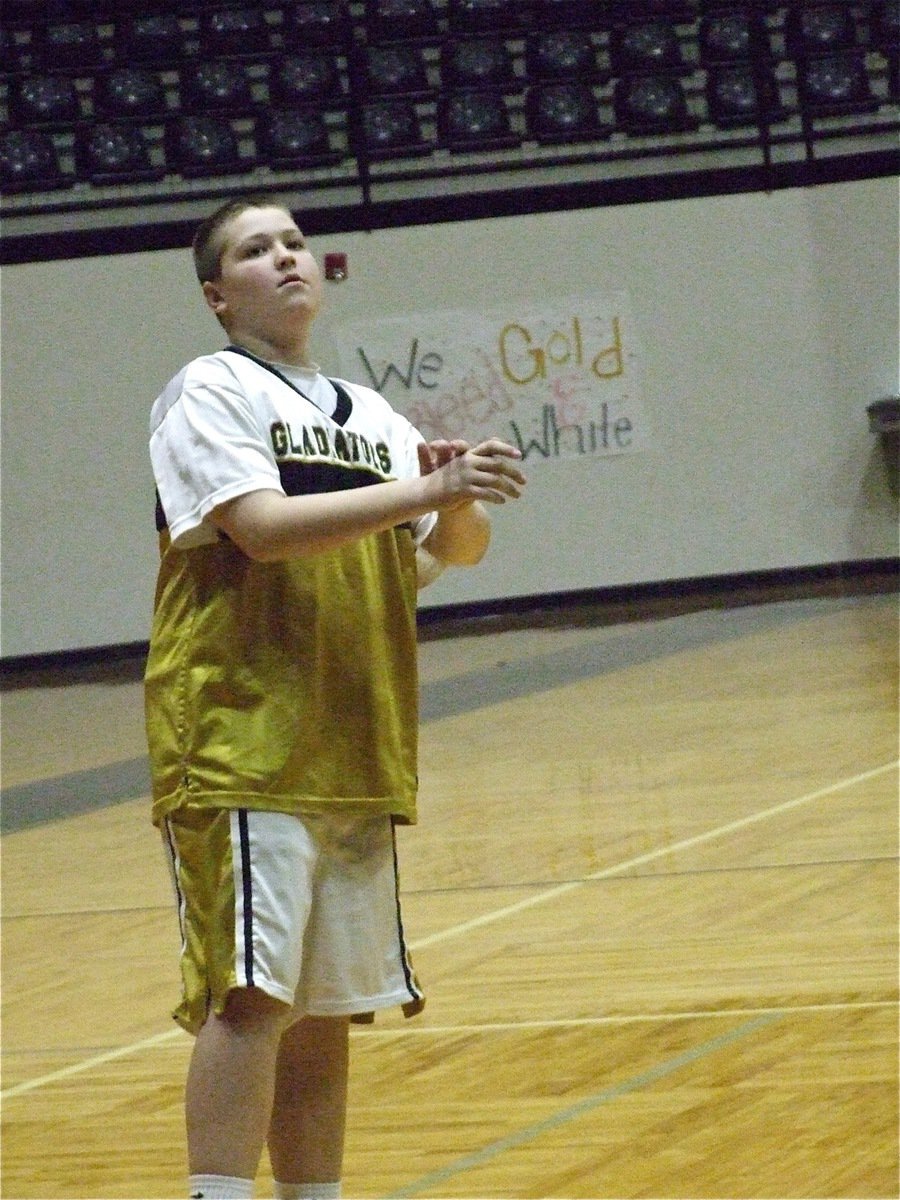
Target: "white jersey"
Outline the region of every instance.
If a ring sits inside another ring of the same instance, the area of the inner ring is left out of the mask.
[[[329,381],[316,370],[271,366],[235,347],[188,363],[169,383],[152,408],[150,426],[150,453],[165,522],[175,546],[181,549],[216,541],[219,533],[206,519],[215,507],[246,492],[271,488],[288,494],[334,490],[364,482],[416,476],[419,472],[416,447],[422,436],[374,390],[343,381]],[[434,522],[433,514],[413,522],[415,541],[420,543]]]
[[[255,563],[217,530],[208,517],[217,504],[254,490],[271,489],[294,495],[373,485],[418,474],[417,431],[373,390],[336,380],[331,385],[316,373],[293,379],[241,351],[230,349],[192,361],[165,389],[152,409],[150,446],[157,484],[161,558],[146,679],[147,720],[156,822],[178,807],[235,808],[310,813],[338,805],[415,821],[417,712],[415,545],[431,530],[434,514],[332,550],[276,563]],[[296,389],[308,383],[309,399]]]

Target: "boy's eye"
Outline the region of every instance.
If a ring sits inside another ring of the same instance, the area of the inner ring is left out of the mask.
[[[268,240],[261,240],[256,242],[250,242],[242,250],[243,256],[247,258],[258,257],[269,252],[273,243]],[[283,244],[288,250],[305,250],[306,242],[302,234],[284,236]]]

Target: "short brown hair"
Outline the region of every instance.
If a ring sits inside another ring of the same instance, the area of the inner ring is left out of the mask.
[[[192,241],[192,249],[195,271],[201,284],[218,279],[221,269],[221,261],[224,245],[223,230],[229,223],[248,209],[263,208],[282,208],[289,212],[286,206],[277,198],[263,195],[250,195],[231,199],[222,205],[198,226]]]

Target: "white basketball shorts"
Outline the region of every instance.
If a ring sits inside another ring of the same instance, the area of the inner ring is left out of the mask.
[[[221,1013],[232,988],[257,987],[295,1009],[297,1015],[350,1016],[366,1021],[375,1010],[399,1004],[409,1016],[421,1009],[425,999],[414,973],[405,942],[400,908],[394,830],[390,816],[363,817],[332,814],[298,816],[258,811],[180,809],[168,816],[162,830],[176,896],[181,934],[182,1001],[173,1016],[193,1034],[201,1028],[211,1010]]]

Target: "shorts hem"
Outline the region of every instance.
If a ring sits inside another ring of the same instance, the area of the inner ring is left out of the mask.
[[[192,1036],[196,1036],[213,1012],[219,1017],[224,1013],[228,997],[235,990],[256,990],[283,1004],[290,1010],[294,1005],[294,996],[286,989],[267,981],[263,984],[256,983],[249,985],[233,982],[221,996],[211,996],[205,1010],[195,1017],[190,1003],[186,999],[172,1014],[174,1021]]]
[[[348,1017],[361,1016],[393,1007],[405,1007],[411,1004],[424,1005],[424,997],[412,994],[404,989],[390,994],[367,998],[358,998],[352,1001],[327,1005],[313,1005],[307,1008],[298,1003],[296,1007],[298,1012],[305,1016],[318,1017]]]

